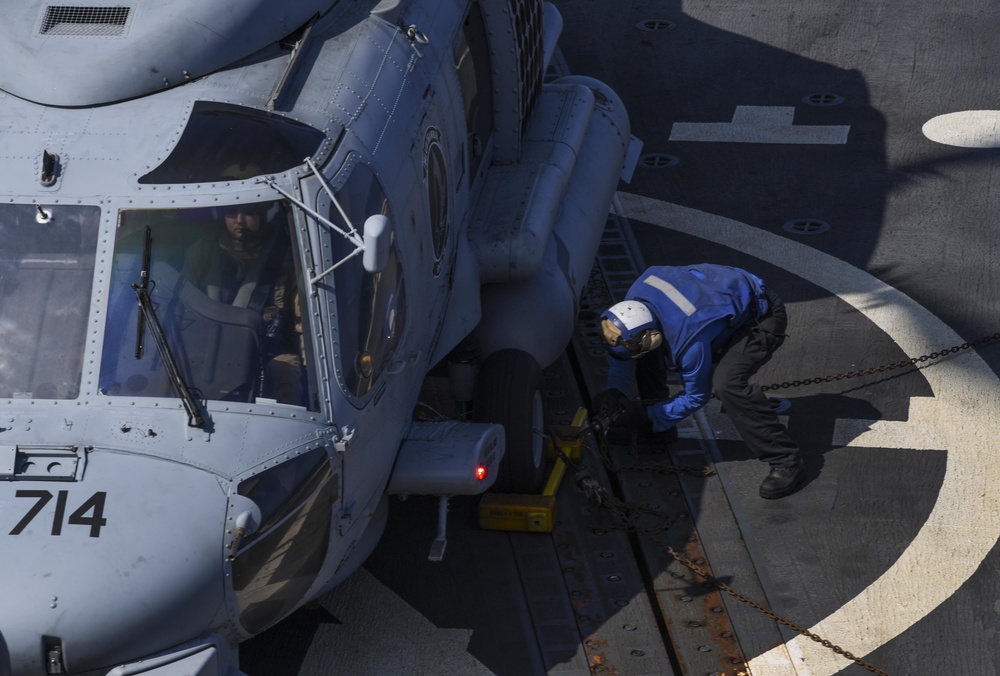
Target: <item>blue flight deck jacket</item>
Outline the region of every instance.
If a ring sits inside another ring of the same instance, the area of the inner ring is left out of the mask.
[[[668,367],[679,371],[684,389],[678,395],[648,407],[647,411],[656,432],[666,430],[703,407],[710,400],[712,385],[712,358],[715,351],[725,346],[737,330],[768,312],[763,280],[741,269],[713,264],[699,264],[679,267],[657,266],[649,268],[629,289],[625,300],[639,300],[645,303],[662,328],[664,341],[659,349],[663,350]],[[635,360],[622,361],[612,359],[607,386],[629,393],[635,376]]]

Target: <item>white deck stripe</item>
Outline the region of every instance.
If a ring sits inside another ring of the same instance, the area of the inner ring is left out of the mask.
[[[846,144],[849,135],[850,125],[793,125],[794,108],[779,106],[737,106],[731,122],[719,123],[704,123],[678,122],[673,124],[669,140],[677,141],[790,144]]]
[[[331,664],[338,674],[415,674],[425,673],[460,674],[472,676],[495,676],[493,672],[467,651],[472,631],[458,628],[439,628],[362,567],[329,594],[321,598],[322,605],[340,620],[339,624],[321,624],[299,674],[332,674]]]

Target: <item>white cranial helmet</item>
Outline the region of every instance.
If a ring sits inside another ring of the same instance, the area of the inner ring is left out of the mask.
[[[612,306],[601,315],[601,324],[605,349],[616,359],[625,360],[638,357],[655,349],[662,343],[662,333],[658,323],[644,302],[636,300],[626,300]]]

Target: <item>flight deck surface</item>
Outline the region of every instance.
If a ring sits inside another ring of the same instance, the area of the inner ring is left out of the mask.
[[[444,561],[426,559],[437,530],[436,499],[393,500],[387,531],[370,561],[342,587],[241,647],[241,667],[249,676],[352,674],[648,674],[859,675],[870,671],[711,586],[667,553],[668,546],[762,606],[892,675],[1000,674],[997,540],[1000,530],[999,470],[991,449],[1000,427],[1000,343],[991,343],[898,369],[770,391],[803,451],[807,479],[797,492],[778,501],[763,501],[756,492],[767,468],[747,453],[716,402],[680,427],[680,440],[668,449],[611,446],[607,465],[591,437],[580,466],[568,474],[558,494],[558,522],[552,534],[479,530],[474,498],[452,499]],[[789,339],[755,381],[776,385],[902,362],[995,334],[1000,329],[996,269],[999,195],[994,186],[1000,141],[989,123],[1000,48],[1000,9],[973,2],[767,0],[638,2],[556,1],[564,20],[561,54],[572,73],[595,76],[615,88],[629,109],[633,134],[644,142],[643,157],[631,182],[620,187],[572,346],[545,374],[548,423],[564,426],[603,384],[603,356],[592,332],[593,317],[646,265],[712,262],[747,267],[784,298],[790,316]],[[578,470],[642,514],[595,505],[577,485]],[[672,471],[675,466],[712,467],[711,477]]]

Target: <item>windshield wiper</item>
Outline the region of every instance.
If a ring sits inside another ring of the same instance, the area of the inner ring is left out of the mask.
[[[136,355],[137,360],[142,356],[143,340],[142,331],[144,325],[148,325],[155,345],[163,363],[171,384],[181,400],[188,415],[188,426],[202,428],[205,422],[200,409],[184,380],[180,370],[167,342],[166,337],[149,294],[148,281],[152,238],[149,226],[146,227],[143,256],[143,267],[140,274],[140,283],[131,285],[137,299],[140,310],[139,324],[137,328]]]
[[[144,292],[148,292],[149,273],[151,249],[151,229],[149,225],[145,226],[143,253],[139,289]],[[141,359],[144,351],[144,338],[145,314],[140,312],[137,319],[135,354],[135,359]]]

